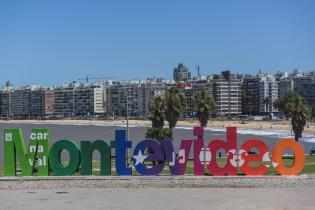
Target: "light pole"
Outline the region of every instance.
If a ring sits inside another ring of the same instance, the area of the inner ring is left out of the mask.
[[[293,112],[293,104],[294,90],[294,81],[292,78],[292,89],[291,104],[291,110],[292,114],[291,119],[291,133],[293,133],[293,131],[294,133],[292,124]]]
[[[73,102],[72,113],[73,118],[75,114],[75,92],[73,88],[72,95],[73,93],[72,100]]]
[[[129,101],[128,97],[129,98],[127,87],[125,88],[126,100],[126,132],[127,130],[126,135],[128,141],[129,139]],[[129,148],[127,148],[127,166],[129,166],[129,161],[130,153]]]
[[[12,115],[11,113],[12,109],[11,104],[11,94],[12,93],[8,92],[8,117],[6,118],[10,119]]]
[[[126,129],[127,135],[126,133],[127,140],[129,137],[129,111],[128,113],[129,107],[129,100],[127,87],[125,88],[126,100]]]

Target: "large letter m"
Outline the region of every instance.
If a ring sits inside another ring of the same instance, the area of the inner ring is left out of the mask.
[[[49,176],[49,166],[48,159],[50,139],[50,130],[45,128],[32,129],[30,136],[29,147],[26,151],[26,149],[22,130],[15,128],[13,129],[4,129],[4,176],[16,176],[16,168],[18,164],[21,169],[22,173],[20,174],[23,176],[32,176],[35,168],[37,168],[39,176]]]

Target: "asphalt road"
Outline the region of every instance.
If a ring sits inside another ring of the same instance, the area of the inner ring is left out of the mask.
[[[207,189],[203,188],[117,188],[95,188],[91,189],[85,188],[77,189],[73,188],[69,189],[55,189],[0,190],[0,209],[20,210],[35,209],[55,210],[72,209],[80,210],[93,209],[112,210],[133,209],[140,210],[144,209],[157,210],[165,210],[169,209],[176,210],[202,210],[206,209],[239,210],[253,209],[266,210],[311,210],[315,209],[315,188],[307,187],[305,188],[283,188],[279,189],[269,188],[211,188]]]

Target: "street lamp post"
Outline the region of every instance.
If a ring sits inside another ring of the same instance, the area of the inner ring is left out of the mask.
[[[72,116],[76,115],[75,114],[75,92],[73,88],[72,95],[73,93],[72,98],[73,105],[72,110]]]
[[[129,138],[129,110],[128,112],[129,108],[129,105],[128,92],[127,88],[125,88],[126,100],[126,132],[127,130],[126,135],[128,141]],[[129,166],[129,161],[130,153],[129,148],[127,148],[127,166]]]
[[[127,108],[126,113],[126,120],[127,132],[127,136],[126,134],[128,140],[129,138],[129,102],[127,88],[126,91],[126,110]]]

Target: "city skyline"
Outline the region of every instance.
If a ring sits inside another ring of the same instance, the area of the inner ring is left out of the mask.
[[[33,84],[29,82],[25,84],[20,84],[19,86],[15,84],[10,80],[6,80],[2,78],[5,82],[2,84],[0,84],[0,91],[4,88],[7,83],[10,83],[14,89],[18,89],[28,87],[45,88],[49,88],[60,87],[74,83],[83,84],[101,84],[105,82],[112,82],[127,83],[131,82],[151,80],[161,79],[175,84],[184,80],[175,81],[174,76],[174,70],[178,68],[183,64],[188,70],[191,74],[191,78],[187,79],[188,82],[195,79],[199,80],[200,79],[206,79],[207,77],[211,77],[215,75],[220,75],[224,71],[229,71],[233,74],[243,76],[241,77],[248,76],[256,76],[262,74],[274,76],[278,74],[285,74],[290,75],[299,74],[303,74],[307,75],[307,74],[315,72],[315,69],[311,70],[307,70],[299,68],[295,68],[289,71],[282,71],[266,72],[260,69],[257,70],[257,72],[244,73],[232,71],[229,69],[225,69],[216,71],[212,71],[212,73],[208,74],[201,74],[198,76],[198,66],[195,67],[197,68],[192,70],[183,63],[179,63],[170,70],[169,77],[165,77],[157,75],[153,77],[148,77],[142,78],[138,77],[122,79],[115,79],[111,77],[95,77],[92,75],[84,75],[80,78],[68,81],[62,83],[58,82],[54,84],[52,83],[47,83],[50,85],[40,84]]]
[[[0,1],[0,8],[0,69],[1,73],[0,84],[4,84],[8,79],[17,87],[27,84],[36,84],[48,86],[54,84],[63,84],[89,75],[93,77],[109,77],[115,80],[127,80],[136,78],[140,79],[161,76],[165,78],[171,78],[173,68],[179,62],[183,62],[191,71],[192,75],[196,75],[196,65],[200,66],[201,74],[206,75],[216,73],[226,69],[243,74],[255,72],[261,69],[268,74],[281,70],[289,71],[299,67],[305,70],[315,70],[315,30],[313,26],[315,1],[272,1],[256,2],[244,0],[235,2],[229,1],[224,2],[204,1],[170,1],[148,2],[144,1],[130,2],[126,1],[116,2],[95,1],[91,3],[78,1],[58,1],[50,2],[28,1],[22,4],[11,1]]]
[[[204,91],[211,95],[216,103],[215,117],[234,116],[241,116],[239,114],[268,116],[274,118],[273,114],[277,115],[281,117],[281,111],[276,107],[272,106],[276,101],[287,93],[291,91],[301,96],[308,102],[314,111],[315,109],[315,71],[309,72],[303,72],[300,70],[296,70],[289,74],[282,72],[273,75],[260,73],[256,75],[244,75],[234,74],[229,71],[222,71],[221,74],[217,74],[206,77],[200,77],[192,78],[189,71],[186,66],[180,63],[174,70],[174,80],[162,80],[158,78],[154,78],[129,82],[123,82],[119,81],[115,82],[109,81],[97,84],[71,83],[51,88],[43,88],[39,86],[26,86],[17,90],[8,82],[0,93],[0,117],[7,119],[11,117],[17,119],[42,117],[46,118],[57,117],[81,117],[92,116],[104,118],[104,116],[121,117],[125,115],[128,109],[128,115],[134,117],[143,118],[148,116],[148,103],[158,96],[163,96],[169,90],[175,87],[185,99],[185,110],[181,116],[185,118],[190,118],[195,116],[193,96]]]

